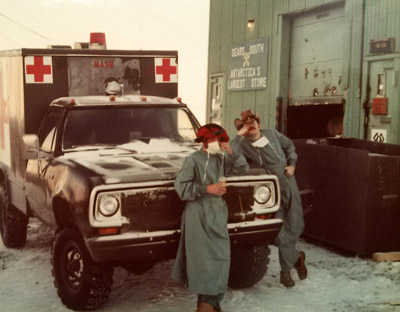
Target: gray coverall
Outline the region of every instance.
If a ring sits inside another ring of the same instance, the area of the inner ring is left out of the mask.
[[[275,217],[283,219],[283,225],[275,243],[279,250],[279,258],[282,272],[289,272],[294,266],[299,257],[299,253],[296,249],[296,242],[298,238],[304,230],[304,221],[301,200],[295,177],[287,178],[284,173],[285,167],[291,165],[295,166],[297,160],[297,156],[293,142],[288,138],[274,129],[262,129],[261,134],[267,138],[270,143],[263,147],[254,147],[251,141],[246,138],[237,135],[231,142],[231,146],[234,151],[244,154],[256,166],[263,168],[267,173],[276,175],[279,179],[281,195],[281,206]]]
[[[224,162],[221,154],[211,155],[200,149],[186,158],[182,167],[175,180],[175,189],[181,199],[187,201],[182,217],[181,228],[181,238],[173,270],[173,278],[186,284],[190,292],[197,294],[218,296],[221,300],[227,287],[230,263],[230,244],[227,226],[228,212],[226,203],[220,196],[207,193],[207,185],[219,183],[219,176],[224,175],[229,175],[248,172],[249,167],[243,155],[233,153],[231,156],[224,154]]]

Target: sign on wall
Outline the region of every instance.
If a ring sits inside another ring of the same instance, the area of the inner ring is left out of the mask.
[[[388,38],[384,39],[370,40],[370,53],[373,54],[384,54],[393,53],[394,51],[394,38]]]
[[[387,98],[383,97],[375,97],[377,98],[373,98],[372,109],[372,113],[375,115],[386,115],[387,113]]]
[[[230,52],[228,68],[228,79],[227,83],[229,91],[237,91],[250,90],[265,89],[267,80],[267,68],[268,46],[267,38],[236,44],[232,44]]]
[[[382,143],[386,143],[387,141],[387,129],[380,129],[375,128],[371,129],[371,141]]]

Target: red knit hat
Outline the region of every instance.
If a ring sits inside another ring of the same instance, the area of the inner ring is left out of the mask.
[[[229,137],[226,132],[225,129],[218,125],[213,123],[210,123],[200,127],[197,133],[197,138],[194,140],[197,142],[204,142],[208,139],[215,138],[222,142],[228,142],[230,138]]]

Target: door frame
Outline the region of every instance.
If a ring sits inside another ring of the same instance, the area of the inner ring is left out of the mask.
[[[370,135],[369,118],[369,113],[372,108],[371,88],[370,83],[371,68],[371,64],[375,62],[393,61],[393,70],[393,77],[386,77],[386,84],[393,84],[393,87],[399,87],[400,57],[399,53],[391,53],[391,54],[371,56],[364,57],[363,64],[362,89],[362,94],[361,101],[363,108],[363,114],[360,114],[360,133],[363,133],[363,139],[368,140]],[[393,102],[397,99],[393,99],[388,102]]]
[[[213,84],[217,82],[218,78],[222,78],[221,88],[220,92],[221,98],[221,123],[223,126],[224,122],[224,115],[226,107],[225,95],[226,85],[226,73],[217,73],[213,74],[209,75],[208,83],[207,106],[206,119],[206,123],[207,123],[211,122],[212,108],[213,86]]]

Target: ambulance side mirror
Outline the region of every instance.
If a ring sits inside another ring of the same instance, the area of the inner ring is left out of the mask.
[[[27,159],[38,159],[39,157],[39,143],[38,136],[33,134],[29,134],[27,135],[23,135],[22,139],[23,139],[25,149],[24,153],[24,158]]]

